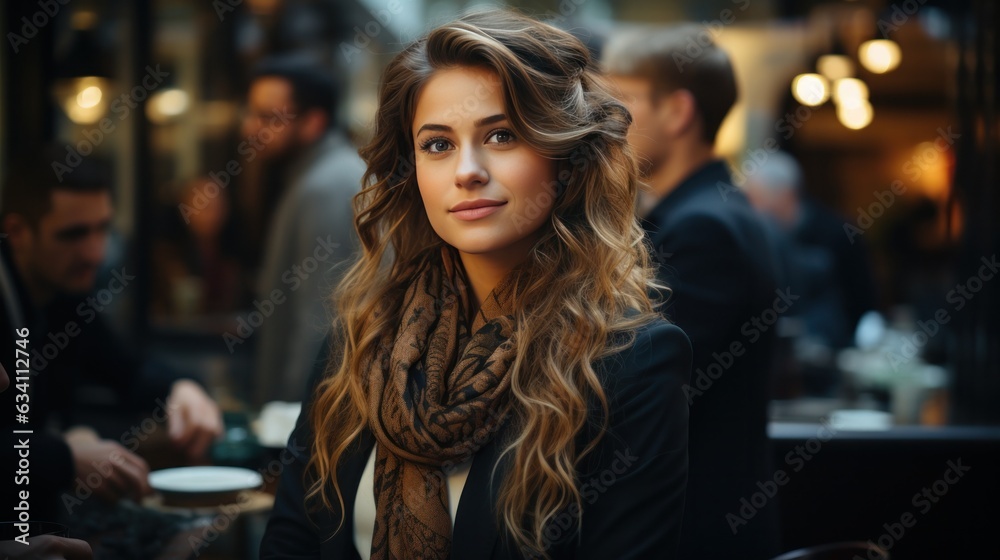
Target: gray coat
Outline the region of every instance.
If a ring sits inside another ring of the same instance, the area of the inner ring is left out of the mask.
[[[351,143],[340,134],[331,133],[305,154],[295,166],[285,191],[280,200],[268,234],[263,262],[258,279],[257,302],[269,300],[274,304],[272,314],[264,319],[258,330],[257,350],[255,358],[253,399],[258,406],[271,400],[304,401],[306,385],[323,340],[330,326],[330,296],[359,246],[353,223],[352,197],[359,192],[365,167]]]

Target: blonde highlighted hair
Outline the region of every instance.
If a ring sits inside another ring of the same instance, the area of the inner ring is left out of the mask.
[[[361,376],[384,337],[398,329],[400,305],[413,272],[443,247],[427,219],[413,170],[414,142],[411,131],[419,89],[436,70],[457,67],[488,68],[499,77],[506,113],[515,136],[538,152],[553,159],[560,179],[550,220],[515,278],[516,357],[510,371],[513,415],[503,450],[511,459],[499,496],[498,520],[522,549],[545,556],[545,524],[573,502],[583,508],[575,467],[597,443],[597,438],[578,449],[576,438],[587,425],[606,423],[608,404],[593,362],[632,345],[636,329],[658,317],[646,293],[656,285],[643,232],[633,213],[638,189],[636,165],[625,138],[632,117],[610,93],[586,47],[569,33],[510,11],[476,12],[437,28],[396,55],[383,72],[372,141],[360,151],[368,166],[363,189],[354,199],[355,223],[363,251],[333,295],[340,339],[324,380],[318,385],[309,420],[313,433],[308,499],[317,507],[338,508],[345,518],[343,496],[336,477],[337,466],[366,426],[368,400]],[[382,303],[389,302],[390,312],[374,314]]]

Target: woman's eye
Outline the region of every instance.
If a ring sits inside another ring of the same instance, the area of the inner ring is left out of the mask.
[[[448,150],[450,144],[447,140],[440,138],[433,138],[426,141],[421,144],[421,149],[426,152],[433,153],[440,153]]]
[[[510,131],[504,130],[499,130],[494,132],[490,135],[490,139],[492,139],[498,144],[506,144],[514,140],[514,136]]]

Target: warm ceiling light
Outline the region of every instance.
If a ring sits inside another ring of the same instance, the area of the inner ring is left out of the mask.
[[[795,99],[805,106],[817,106],[822,104],[829,98],[830,94],[828,83],[825,77],[819,74],[811,73],[797,75],[792,82],[792,92]]]
[[[189,95],[181,89],[171,88],[158,93],[152,96],[147,106],[147,115],[153,123],[161,124],[186,112],[190,104]]]
[[[63,109],[70,120],[77,124],[92,124],[98,121],[106,113],[108,102],[105,92],[109,91],[110,83],[105,79],[94,76],[87,76],[71,79],[61,79],[56,81],[53,87],[53,93],[58,103]]]
[[[901,61],[901,50],[898,44],[891,40],[879,39],[877,40],[870,40],[861,44],[859,48],[859,58],[862,65],[868,70],[873,73],[880,74],[888,72],[898,67]]]
[[[76,103],[83,108],[92,108],[99,104],[103,95],[100,87],[94,85],[92,86],[88,86],[78,93],[76,97]]]
[[[821,55],[817,60],[816,66],[819,73],[823,75],[831,82],[844,78],[850,77],[854,75],[854,63],[850,58],[844,55],[836,54]]]
[[[869,101],[865,99],[856,105],[846,105],[840,104],[837,108],[837,116],[839,121],[846,127],[853,130],[858,130],[866,127],[873,121],[873,108]]]
[[[82,9],[74,12],[71,17],[70,24],[73,29],[82,30],[92,29],[97,25],[99,18],[97,13],[89,10]]]
[[[869,90],[866,84],[862,80],[854,78],[843,78],[835,82],[833,86],[832,97],[835,103],[844,106],[857,106],[869,100]]]

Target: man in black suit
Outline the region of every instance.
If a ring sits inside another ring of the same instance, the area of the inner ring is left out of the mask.
[[[0,396],[0,425],[5,488],[3,521],[21,515],[15,507],[27,503],[31,520],[53,520],[60,514],[72,514],[76,506],[93,495],[111,503],[127,496],[137,499],[149,491],[147,465],[135,452],[140,441],[149,437],[148,423],[123,435],[119,441],[102,439],[92,429],[77,426],[80,388],[86,383],[109,386],[118,394],[119,407],[165,423],[175,447],[193,457],[203,455],[215,437],[221,434],[221,413],[199,384],[144,359],[114,334],[102,313],[113,297],[127,289],[135,277],[127,267],[112,272],[112,279],[94,294],[98,270],[103,261],[113,212],[108,170],[96,160],[84,159],[59,181],[49,165],[59,160],[41,153],[17,160],[5,182],[0,207],[0,224],[5,235],[0,241],[0,353],[11,367],[12,386]],[[29,468],[20,468],[23,454],[29,454]]]
[[[672,289],[663,312],[689,335],[694,349],[692,382],[685,389],[690,407],[689,478],[681,545],[681,558],[758,560],[778,553],[777,504],[755,501],[751,509],[742,505],[773,480],[766,426],[776,318],[794,304],[796,295],[778,284],[774,242],[744,196],[733,184],[726,165],[714,156],[713,147],[719,127],[737,98],[735,78],[727,56],[700,27],[632,32],[611,39],[605,54],[605,65],[635,119],[628,135],[648,188],[641,198],[639,211],[659,266],[659,280]]]

